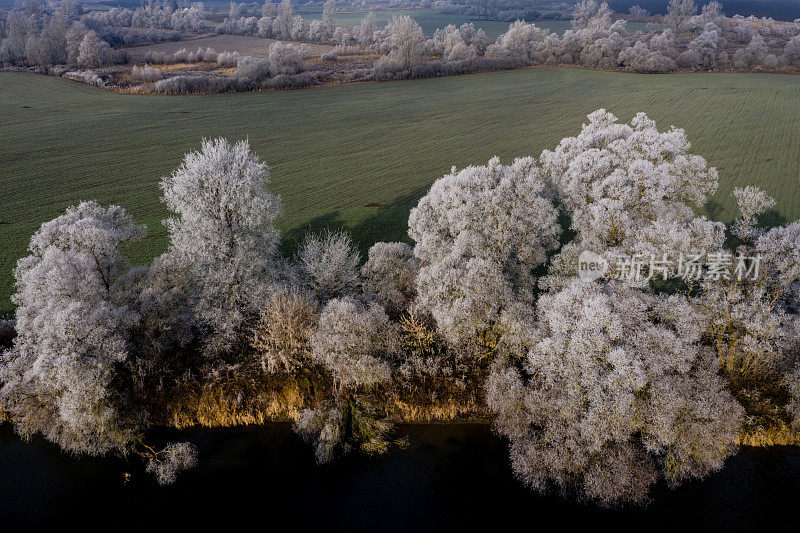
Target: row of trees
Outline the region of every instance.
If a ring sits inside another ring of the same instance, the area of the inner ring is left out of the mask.
[[[124,61],[128,58],[124,52],[112,49],[110,45],[80,21],[80,7],[72,0],[64,0],[43,8],[34,3],[28,4],[21,8],[10,11],[5,19],[0,20],[0,64],[39,66],[63,65],[93,68]]]
[[[104,11],[99,10],[90,12],[86,17],[88,21],[104,26],[115,27],[125,27],[167,29],[188,33],[202,33],[205,29],[205,10],[202,2],[194,3],[190,7],[178,8],[173,1],[160,3],[150,0],[147,4],[134,10],[126,8],[115,7]]]
[[[515,21],[493,44],[488,43],[484,32],[470,23],[457,27],[450,25],[437,31],[432,38],[427,38],[419,25],[409,16],[394,17],[385,28],[377,28],[370,13],[359,26],[353,28],[335,27],[316,20],[310,24],[292,13],[290,0],[284,0],[275,17],[268,13],[260,19],[255,17],[226,20],[220,28],[220,32],[306,41],[317,41],[349,46],[359,45],[365,50],[384,56],[376,65],[376,71],[424,75],[437,70],[418,65],[433,60],[457,66],[459,71],[526,65],[580,65],[594,68],[634,70],[640,72],[667,72],[681,69],[707,70],[717,68],[753,69],[760,66],[771,68],[781,65],[800,67],[800,24],[737,16],[726,18],[718,1],[704,6],[699,15],[693,0],[674,0],[665,19],[666,29],[652,24],[647,32],[629,33],[624,20],[613,21],[608,4],[587,0],[576,5],[571,28],[562,36],[520,20]]]
[[[327,0],[323,6],[322,20],[307,21],[300,15],[295,14],[291,0],[282,0],[281,4],[274,4],[268,1],[263,4],[262,16],[237,16],[238,12],[232,9],[229,17],[225,19],[215,30],[219,33],[226,34],[245,35],[296,41],[328,43],[347,46],[357,44],[362,31],[360,27],[352,28],[335,25],[335,0]],[[370,14],[366,17],[370,22],[369,36],[374,30],[374,15]]]
[[[515,60],[526,64],[547,65],[572,64],[605,69],[625,69],[643,72],[665,72],[681,69],[705,70],[719,68],[752,69],[759,66],[772,67],[783,65],[800,67],[800,23],[780,23],[773,20],[738,17],[728,18],[723,15],[721,5],[715,1],[707,4],[699,15],[692,0],[677,0],[671,3],[666,29],[651,25],[647,33],[628,33],[624,20],[612,21],[612,12],[605,3],[587,0],[576,5],[571,29],[560,36],[533,24],[517,21],[491,45],[486,45],[484,35],[473,42],[475,30],[456,29],[453,25],[439,31],[430,42],[419,38],[417,29],[401,31],[402,40],[407,46],[415,46],[415,59],[420,62],[425,55],[441,56],[445,61],[474,60],[481,57]],[[387,26],[386,33],[396,33]]]
[[[75,0],[58,0],[42,5],[37,2],[28,2],[11,10],[0,22],[0,64],[35,66],[67,65],[71,67],[95,68],[126,61],[126,54],[111,47],[179,39],[182,34],[202,32],[205,28],[204,11],[202,2],[183,8],[177,8],[173,2],[158,3],[151,1],[145,6],[133,10],[115,7],[105,11],[92,11],[83,15],[81,5]],[[171,32],[158,31],[163,29],[175,30]],[[84,42],[86,35],[92,36]],[[81,45],[85,52],[81,56]]]
[[[537,2],[536,9],[523,0],[466,0],[455,4],[448,0],[436,0],[432,2],[423,0],[417,5],[424,8],[431,8],[440,13],[470,15],[485,20],[513,21],[519,19],[530,20],[538,18],[552,20],[560,20],[566,18],[562,10],[570,4],[551,2],[549,7],[547,3]]]
[[[295,385],[302,400],[295,427],[314,447],[321,463],[351,449],[378,454],[393,444],[391,409],[394,404],[434,405],[443,398],[473,398],[488,405],[499,433],[509,440],[512,467],[521,480],[537,491],[556,491],[605,505],[643,500],[656,479],[675,485],[721,468],[744,430],[800,428],[798,350],[800,295],[800,222],[764,230],[758,220],[775,202],[754,186],[734,191],[742,216],[730,227],[694,213],[717,189],[718,172],[691,151],[683,129],[661,131],[641,112],[627,125],[603,109],[593,112],[579,134],[536,156],[455,170],[438,180],[409,215],[409,235],[414,243],[376,243],[364,263],[347,234],[309,235],[292,258],[280,256],[275,221],[281,211],[281,200],[268,191],[269,168],[251,152],[247,142],[207,141],[161,182],[163,200],[174,216],[166,221],[170,245],[149,267],[132,266],[122,250],[145,233],[121,207],[85,202],[40,227],[16,269],[17,338],[0,359],[0,409],[23,435],[41,434],[70,452],[93,453],[143,453],[162,482],[196,461],[191,446],[174,443],[158,453],[140,440],[166,393],[188,379],[202,383],[222,376],[239,406],[261,387]],[[761,270],[742,280],[717,277],[657,285],[645,277],[582,281],[575,276],[578,257],[586,249],[609,261],[628,254],[710,256],[727,250],[761,258]]]
[[[410,16],[394,17],[383,29],[376,26],[373,13],[369,13],[358,27],[336,26],[334,0],[325,2],[322,20],[309,22],[295,14],[290,0],[283,0],[280,5],[264,2],[261,17],[240,15],[239,5],[233,4],[231,15],[218,27],[217,32],[288,40],[331,43],[349,55],[367,54],[337,69],[318,64],[314,75],[304,75],[302,80],[280,80],[271,86],[302,86],[323,82],[333,76],[338,80],[356,80],[438,76],[486,70],[509,69],[529,65],[575,65],[605,69],[620,69],[652,73],[691,70],[776,68],[782,66],[800,68],[800,23],[786,23],[773,20],[723,16],[721,4],[714,2],[705,5],[699,15],[693,0],[672,0],[664,26],[650,25],[647,32],[628,33],[625,20],[612,21],[612,12],[605,3],[587,0],[576,5],[571,29],[560,35],[517,19],[491,44],[483,31],[471,23],[439,29],[429,38]],[[94,69],[127,60],[124,50],[113,49],[108,40],[117,45],[131,39],[159,40],[173,37],[159,33],[119,35],[116,31],[128,24],[150,24],[150,32],[166,25],[166,12],[183,32],[200,32],[202,20],[193,26],[184,20],[202,15],[202,3],[181,9],[165,4],[151,3],[135,11],[120,9],[91,13],[80,18],[80,9],[70,0],[40,8],[36,4],[11,11],[0,28],[0,63],[7,65],[42,66],[66,65],[56,72],[65,73],[71,68]],[[234,79],[227,80],[205,73],[174,73],[182,78],[180,92],[246,90],[260,87],[267,74],[303,71],[299,63],[289,68],[278,67],[249,57]],[[102,80],[96,73],[68,72],[80,77]],[[322,58],[325,62],[339,59],[335,51]],[[162,85],[177,84],[167,80]]]

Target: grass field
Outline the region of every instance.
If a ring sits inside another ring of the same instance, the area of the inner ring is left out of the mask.
[[[638,111],[646,111],[664,130],[673,124],[686,129],[694,150],[720,169],[721,187],[709,212],[719,220],[729,220],[734,212],[730,194],[732,187],[755,182],[777,198],[777,213],[794,221],[800,213],[800,77],[762,74],[703,74],[643,75],[570,69],[542,68],[444,78],[317,88],[304,90],[198,96],[149,96],[116,94],[60,78],[20,73],[0,73],[0,197],[4,206],[0,214],[0,309],[9,310],[13,267],[37,226],[85,198],[123,205],[149,228],[149,236],[132,254],[141,261],[163,250],[166,235],[159,221],[168,214],[159,201],[158,179],[178,166],[184,153],[199,146],[201,138],[222,135],[234,140],[248,138],[255,152],[273,168],[270,189],[283,197],[286,213],[278,220],[288,249],[308,230],[338,225],[350,229],[364,248],[376,240],[405,238],[407,213],[434,180],[452,167],[483,163],[496,154],[505,162],[552,147],[564,136],[577,134],[586,114],[603,106],[627,121]]]
[[[129,57],[136,62],[143,62],[148,51],[173,53],[184,48],[189,51],[194,51],[198,48],[211,48],[219,52],[238,52],[242,55],[247,55],[260,58],[268,58],[270,46],[277,40],[256,37],[227,35],[217,35],[175,42],[165,42],[144,46],[128,48]],[[317,57],[333,48],[332,46],[323,44],[306,43],[306,57]]]

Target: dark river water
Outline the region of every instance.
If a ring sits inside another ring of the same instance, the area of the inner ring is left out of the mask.
[[[613,527],[627,530],[800,531],[800,449],[745,449],[729,461],[724,470],[704,480],[687,484],[674,491],[658,485],[647,507],[608,511],[530,493],[512,477],[504,442],[481,425],[405,426],[400,429],[411,437],[410,447],[376,458],[354,456],[328,466],[315,466],[311,450],[285,424],[245,429],[182,432],[177,437],[194,442],[200,451],[198,468],[182,475],[174,486],[160,488],[132,461],[67,456],[39,438],[27,443],[16,437],[8,425],[0,426],[0,532],[62,529],[73,525],[90,530],[156,530],[223,527],[225,532],[239,529],[249,531],[465,531],[482,529],[488,531],[539,531]],[[123,472],[133,473],[128,483],[123,482]]]

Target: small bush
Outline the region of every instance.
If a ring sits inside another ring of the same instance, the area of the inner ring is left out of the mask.
[[[237,66],[238,61],[240,56],[237,52],[220,52],[217,57],[217,63],[222,66],[226,67],[230,67]]]
[[[291,44],[285,43],[278,41],[273,44],[270,48],[269,57],[272,69],[276,73],[289,75],[296,74],[302,71],[304,67],[304,60],[302,50]]]
[[[131,74],[134,79],[145,82],[155,82],[164,78],[164,73],[146,64],[142,66],[134,65],[132,68]]]
[[[269,77],[270,75],[270,65],[267,61],[249,56],[245,56],[238,59],[237,64],[236,76],[248,78],[253,81],[260,81]]]
[[[77,81],[78,81],[99,87],[105,87],[106,83],[96,72],[89,70],[85,71],[74,71],[66,72],[63,77]]]
[[[308,366],[311,359],[311,350],[310,339],[314,332],[318,315],[313,298],[305,293],[295,290],[278,292],[270,298],[265,308],[261,311],[259,320],[253,331],[252,346],[256,351],[263,370],[270,373],[281,372],[292,374]]]

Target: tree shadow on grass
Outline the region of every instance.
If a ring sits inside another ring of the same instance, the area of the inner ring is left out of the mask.
[[[364,257],[375,242],[388,241],[412,242],[408,236],[408,217],[411,210],[430,188],[424,187],[415,190],[408,194],[398,197],[389,204],[369,204],[363,207],[372,212],[360,222],[352,226],[347,225],[341,218],[341,214],[338,210],[331,211],[313,219],[302,225],[282,233],[281,246],[281,251],[284,256],[289,257],[293,255],[308,233],[319,233],[329,230],[343,230],[350,234]]]

